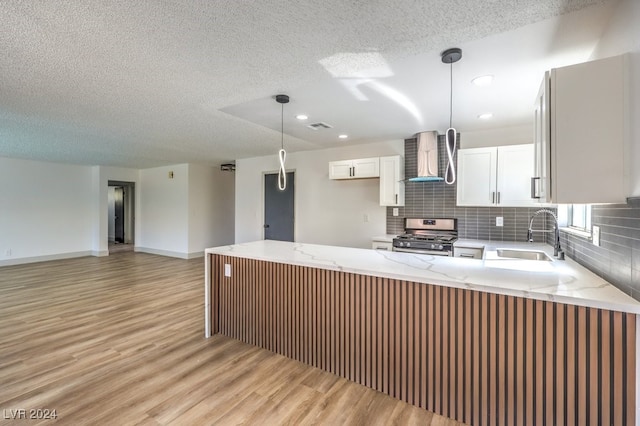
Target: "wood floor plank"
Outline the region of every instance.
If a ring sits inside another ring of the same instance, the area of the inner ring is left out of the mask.
[[[221,335],[205,340],[203,323],[204,277],[203,259],[184,260],[133,252],[119,252],[107,257],[90,257],[3,267],[0,270],[0,410],[43,408],[57,410],[57,424],[111,424],[134,425],[202,424],[456,424],[438,416],[324,371]],[[22,420],[3,419],[3,424],[25,424]],[[51,424],[43,420],[37,424]]]

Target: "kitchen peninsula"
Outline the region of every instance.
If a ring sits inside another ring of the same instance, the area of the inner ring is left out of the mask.
[[[549,423],[581,423],[595,419],[616,424],[633,424],[636,418],[636,331],[640,304],[571,260],[547,262],[496,258],[491,247],[485,247],[485,259],[478,260],[272,241],[256,242],[206,249],[205,302],[205,335],[221,333],[337,374],[428,410],[472,424],[517,423],[534,420]],[[533,245],[546,251],[546,245]]]

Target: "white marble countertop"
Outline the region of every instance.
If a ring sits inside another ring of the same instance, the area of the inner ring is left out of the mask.
[[[485,247],[485,256],[482,260],[331,246],[265,240],[206,249],[206,254],[217,254],[348,272],[488,292],[640,314],[640,303],[570,259],[565,260],[539,261],[500,258],[496,256],[495,248],[513,248],[543,250],[552,256],[552,247],[545,244],[459,240],[458,245]]]

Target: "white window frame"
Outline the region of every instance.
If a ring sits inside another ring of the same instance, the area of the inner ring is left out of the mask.
[[[563,204],[558,206],[558,219],[561,230],[571,234],[579,236],[590,240],[592,237],[592,229],[591,216],[592,206],[589,204]],[[581,217],[580,223],[575,223],[574,213],[580,215]],[[582,211],[580,212],[575,210],[577,209]]]

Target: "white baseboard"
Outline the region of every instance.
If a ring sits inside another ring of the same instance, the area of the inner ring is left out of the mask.
[[[83,251],[79,252],[73,252],[29,257],[26,257],[11,259],[0,260],[0,266],[6,266],[23,264],[41,262],[46,261],[66,259],[89,256],[96,256],[96,252],[92,251]]]
[[[101,250],[97,251],[95,250],[91,252],[91,253],[92,256],[101,257],[110,255],[108,250]]]
[[[152,254],[185,259],[191,259],[205,256],[204,255],[204,251],[192,252],[191,253],[177,252],[166,250],[150,248],[147,247],[135,246],[133,251]]]

